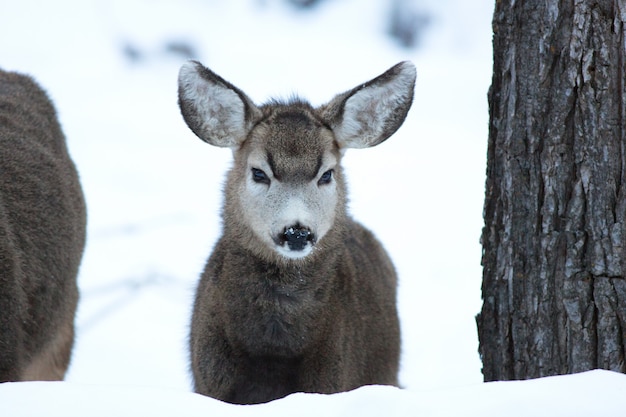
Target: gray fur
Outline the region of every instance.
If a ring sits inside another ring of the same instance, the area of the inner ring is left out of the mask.
[[[76,278],[83,251],[85,236],[85,205],[75,166],[68,155],[64,136],[58,123],[55,109],[45,93],[30,77],[0,70],[0,381],[45,380],[62,380],[70,360],[74,337],[74,318],[78,297]]]
[[[253,403],[266,402],[296,392],[334,393],[369,384],[396,385],[400,347],[400,333],[396,307],[396,274],[390,259],[373,234],[348,216],[346,206],[346,184],[340,162],[345,148],[375,146],[391,136],[401,125],[412,102],[416,70],[410,62],[400,63],[379,77],[335,98],[319,109],[297,99],[287,102],[274,101],[258,107],[241,91],[197,62],[191,62],[182,67],[179,79],[179,104],[185,121],[201,139],[213,145],[231,147],[235,161],[227,176],[223,213],[223,232],[206,265],[197,289],[190,334],[191,367],[197,392],[233,403]]]

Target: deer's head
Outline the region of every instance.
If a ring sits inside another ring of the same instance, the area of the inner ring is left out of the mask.
[[[287,102],[272,101],[258,107],[240,90],[197,62],[191,61],[181,68],[179,76],[179,104],[186,123],[199,138],[212,145],[232,148],[235,162],[228,175],[224,213],[225,231],[231,230],[230,237],[240,239],[243,246],[260,254],[271,252],[287,258],[303,258],[312,253],[337,222],[345,219],[345,184],[340,164],[343,151],[348,148],[362,148],[374,146],[389,138],[402,124],[411,105],[416,74],[412,62],[401,62],[376,78],[337,96],[325,105],[315,108],[300,99]]]

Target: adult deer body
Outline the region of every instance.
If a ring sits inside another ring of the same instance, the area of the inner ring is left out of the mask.
[[[299,99],[286,102],[273,101],[258,107],[240,90],[197,62],[190,62],[182,67],[179,76],[179,104],[186,123],[197,136],[212,145],[231,148],[235,159],[225,186],[222,235],[209,258],[197,289],[190,334],[191,366],[197,392],[233,403],[265,402],[296,392],[334,393],[369,384],[397,385],[400,335],[396,306],[396,275],[389,257],[374,236],[347,214],[345,177],[340,164],[344,149],[375,146],[385,140],[400,127],[411,105],[415,79],[415,68],[409,61],[398,64],[380,76],[336,97],[318,109]]]
[[[0,71],[0,381],[43,380],[58,380],[63,378],[69,363],[74,337],[74,318],[78,297],[76,278],[84,247],[86,214],[82,191],[74,165],[68,154],[64,136],[58,123],[55,109],[43,90],[28,76]]]

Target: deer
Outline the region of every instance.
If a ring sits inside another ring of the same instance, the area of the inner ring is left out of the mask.
[[[298,392],[331,394],[350,390],[366,385],[397,385],[400,353],[400,328],[396,302],[397,276],[392,260],[374,234],[348,215],[346,178],[340,161],[347,149],[374,147],[389,138],[403,124],[413,100],[416,69],[410,61],[401,62],[377,77],[335,97],[325,104],[314,108],[308,101],[294,96],[287,100],[272,99],[263,105],[256,105],[244,92],[195,60],[183,64],[178,75],[178,102],[182,117],[191,131],[208,144],[232,149],[233,163],[226,175],[223,198],[221,234],[201,273],[194,299],[189,336],[190,365],[195,392],[230,403],[251,404],[268,402]]]
[[[74,341],[74,320],[78,299],[77,276],[84,249],[86,221],[85,201],[75,165],[69,155],[65,139],[54,107],[46,92],[28,75],[0,70],[0,381],[63,380],[70,362]]]

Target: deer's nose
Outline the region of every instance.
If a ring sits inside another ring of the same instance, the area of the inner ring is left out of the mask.
[[[285,229],[281,236],[281,241],[287,244],[290,250],[299,251],[303,250],[308,243],[314,241],[314,237],[313,233],[309,229],[298,224],[298,225],[291,226],[286,228]]]

